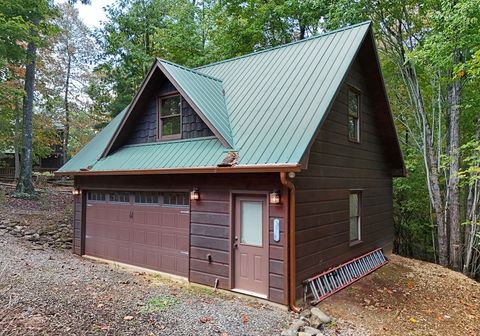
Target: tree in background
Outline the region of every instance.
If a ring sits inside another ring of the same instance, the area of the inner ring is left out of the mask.
[[[386,72],[387,89],[391,94],[395,113],[401,130],[410,141],[403,146],[412,146],[417,149],[418,157],[424,164],[425,180],[434,217],[438,263],[460,271],[465,253],[463,246],[465,240],[462,229],[461,204],[462,204],[459,177],[461,157],[460,145],[471,137],[472,133],[462,135],[462,116],[476,114],[473,120],[477,120],[480,103],[478,99],[470,100],[470,104],[462,104],[464,97],[472,87],[474,79],[465,72],[465,67],[479,46],[480,14],[478,0],[420,2],[416,1],[388,1],[382,2],[366,0],[362,1],[343,1],[338,12],[333,9],[331,18],[333,22],[344,24],[371,18],[376,25],[377,36],[384,63],[393,65],[393,71]]]
[[[52,120],[62,132],[61,140],[64,164],[68,159],[70,155],[71,127],[74,117],[78,115],[80,110],[88,105],[88,98],[85,91],[89,79],[96,50],[96,46],[88,28],[79,18],[78,11],[69,3],[58,5],[58,16],[53,19],[52,24],[58,29],[58,33],[48,38],[44,47],[39,50],[37,91],[39,92],[39,103],[43,112],[49,114]]]
[[[47,33],[50,26],[46,23],[52,14],[48,1],[35,1],[22,0],[12,3],[2,4],[3,13],[8,13],[22,18],[23,22],[28,26],[29,34],[22,36],[27,43],[25,59],[25,72],[24,85],[25,95],[23,100],[22,139],[22,154],[20,164],[20,174],[17,183],[16,191],[17,195],[29,197],[33,195],[34,191],[32,180],[32,142],[33,126],[32,122],[33,116],[33,106],[36,65],[37,46],[41,39],[43,34]],[[17,41],[21,43],[22,39]]]
[[[111,87],[114,95],[109,107],[113,116],[119,112],[130,102],[155,58],[159,57],[189,67],[193,67],[241,55],[266,48],[305,38],[323,30],[323,20],[331,2],[326,0],[310,0],[270,1],[252,0],[248,1],[186,0],[119,0],[107,8],[107,23],[95,33],[103,52],[98,70],[105,74],[104,85]]]
[[[16,196],[32,197],[34,192],[32,180],[33,136],[34,103],[37,59],[37,49],[54,30],[50,20],[56,13],[54,4],[47,0],[40,0],[36,1],[28,0],[9,1],[0,0],[0,24],[1,28],[0,39],[0,65],[4,76],[0,81],[4,84],[12,81],[8,74],[18,74],[17,82],[23,81],[24,93],[7,96],[7,91],[2,91],[6,94],[1,97],[3,106],[9,106],[16,111],[15,126],[15,140],[13,145],[16,151],[19,146],[19,135],[20,125],[18,96],[23,96],[23,103],[21,123],[21,149],[20,172],[17,183]],[[12,118],[5,112],[9,109],[3,108],[2,117],[6,115],[12,125]],[[24,71],[21,66],[19,71],[9,70],[24,64]],[[83,0],[84,4],[89,0]],[[16,158],[20,157],[17,152]]]

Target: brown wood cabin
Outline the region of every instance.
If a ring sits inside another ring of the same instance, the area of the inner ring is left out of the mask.
[[[110,260],[176,275],[193,282],[248,294],[295,308],[302,298],[302,281],[323,271],[379,247],[389,249],[393,239],[392,198],[392,177],[404,175],[404,166],[381,74],[370,23],[364,23],[297,42],[194,69],[190,69],[162,60],[156,60],[131,104],[57,173],[74,176],[75,186],[74,253]]]

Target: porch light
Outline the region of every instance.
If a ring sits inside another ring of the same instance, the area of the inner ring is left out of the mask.
[[[76,196],[81,194],[81,190],[79,189],[73,189],[72,192],[73,195]]]
[[[193,200],[199,200],[199,192],[197,188],[194,188],[190,193],[190,199]]]
[[[279,204],[280,202],[280,194],[278,190],[274,190],[274,191],[270,193],[270,203],[273,204]]]

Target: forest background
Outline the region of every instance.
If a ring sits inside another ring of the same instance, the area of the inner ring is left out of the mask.
[[[407,177],[394,180],[395,253],[434,262],[480,279],[480,227],[479,223],[480,169],[480,0],[441,1],[371,0],[116,0],[104,8],[107,18],[95,29],[90,29],[79,17],[78,6],[88,6],[92,0],[57,2],[46,0],[0,0],[0,157],[14,151],[18,197],[35,197],[31,168],[40,158],[48,156],[55,146],[60,146],[65,160],[72,156],[129,103],[156,56],[191,68],[303,39],[335,29],[368,20],[372,21],[383,73],[407,169]]]

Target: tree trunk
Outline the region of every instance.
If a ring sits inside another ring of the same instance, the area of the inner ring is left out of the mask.
[[[449,250],[451,267],[455,270],[460,271],[462,263],[462,246],[461,233],[460,202],[459,172],[460,164],[460,134],[459,123],[461,96],[461,81],[457,79],[447,87],[447,99],[448,105],[447,109],[449,120],[449,157],[450,161],[449,165],[448,192],[447,202],[448,206],[448,214],[450,230],[450,243]]]
[[[299,36],[299,40],[301,40],[305,39],[306,29],[305,25],[302,25],[300,22],[299,24],[300,32]]]
[[[425,136],[427,144],[426,147],[426,151],[428,156],[429,166],[425,168],[429,170],[429,182],[428,180],[432,195],[432,206],[434,210],[436,218],[437,228],[438,252],[438,260],[440,265],[445,266],[449,266],[449,243],[447,225],[445,219],[445,215],[440,186],[439,171],[435,154],[435,150],[433,146],[431,134],[429,127],[426,127],[426,132]]]
[[[14,149],[15,171],[15,175],[14,173],[15,182],[17,182],[20,176],[20,147],[19,149],[20,141],[20,117],[21,105],[19,99],[16,100],[15,119],[15,123],[14,144]]]
[[[72,56],[67,46],[68,59],[67,64],[67,68],[65,86],[64,99],[65,121],[63,139],[63,156],[62,160],[64,165],[68,161],[69,147],[69,139],[70,121],[71,123],[70,117],[69,102],[68,98],[69,94],[69,90],[71,71],[71,64]]]
[[[480,178],[478,173],[474,172],[471,178],[473,182],[469,184],[467,196],[466,215],[468,222],[464,230],[464,260],[462,272],[466,275],[474,278],[475,274],[476,266],[474,262],[475,256],[480,253],[476,247],[479,240],[477,236],[478,226],[477,222],[479,197],[480,195],[479,186]],[[480,140],[480,118],[477,118],[475,139],[478,143]],[[478,172],[480,167],[477,161],[474,166]]]
[[[415,109],[417,126],[421,132],[422,146],[422,154],[424,158],[424,163],[426,174],[427,185],[429,192],[430,200],[435,214],[437,226],[438,256],[439,265],[448,266],[449,262],[448,235],[441,189],[440,186],[440,174],[438,164],[437,152],[436,152],[431,128],[425,110],[424,103],[414,66],[402,56],[402,61],[400,64],[400,68],[407,87],[411,101]]]
[[[26,95],[23,102],[23,118],[22,141],[22,151],[20,175],[16,188],[16,193],[23,194],[34,195],[34,188],[32,180],[32,153],[33,131],[32,119],[33,115],[34,86],[35,84],[36,58],[37,48],[35,42],[29,42],[27,48],[27,61],[25,79],[25,91]],[[31,34],[36,35],[34,31]]]

